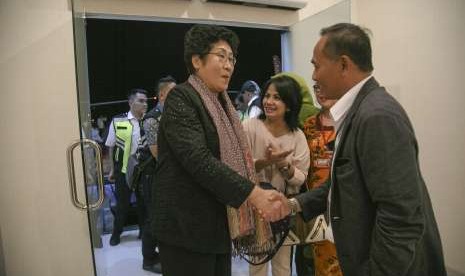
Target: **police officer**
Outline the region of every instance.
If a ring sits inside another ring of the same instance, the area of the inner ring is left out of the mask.
[[[131,190],[127,183],[126,174],[128,167],[128,163],[129,157],[135,153],[141,137],[140,127],[140,123],[147,109],[147,92],[143,89],[131,89],[128,94],[128,100],[130,109],[128,113],[118,115],[113,118],[109,128],[109,133],[105,145],[109,147],[109,153],[112,158],[110,169],[109,180],[115,182],[116,198],[115,219],[114,217],[113,232],[109,242],[112,247],[120,243],[120,237],[127,218],[130,205]]]

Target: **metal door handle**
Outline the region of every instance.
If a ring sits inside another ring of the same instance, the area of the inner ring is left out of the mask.
[[[75,141],[67,148],[67,153],[68,175],[70,187],[71,194],[71,198],[73,205],[79,209],[84,210],[94,210],[99,208],[103,204],[104,200],[104,185],[102,163],[101,150],[99,145],[94,141],[86,138]],[[88,205],[79,201],[77,194],[77,189],[75,177],[74,161],[74,157],[73,153],[75,148],[82,144],[88,144],[95,149],[96,157],[97,174],[98,192],[98,200],[94,203]]]

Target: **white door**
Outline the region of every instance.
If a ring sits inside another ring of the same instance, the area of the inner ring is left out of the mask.
[[[0,111],[2,134],[0,147],[1,159],[0,187],[0,262],[4,262],[4,273],[9,276],[63,276],[94,275],[94,267],[89,229],[89,217],[87,211],[78,210],[71,201],[66,154],[68,146],[74,141],[81,138],[81,131],[78,105],[79,99],[76,87],[71,1],[61,0],[47,0],[35,1],[8,0],[0,2],[0,90],[2,98]],[[85,203],[84,179],[79,145],[75,152],[77,193],[77,198]]]

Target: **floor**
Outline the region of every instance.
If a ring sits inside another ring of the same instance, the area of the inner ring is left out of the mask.
[[[159,275],[142,270],[141,241],[137,238],[138,234],[138,230],[134,230],[132,231],[125,231],[121,237],[121,242],[118,246],[112,247],[109,246],[109,241],[110,235],[103,235],[102,238],[103,247],[95,249],[95,257],[97,265],[97,276],[125,276],[129,275],[134,276],[150,276]],[[248,276],[248,264],[243,260],[234,258],[232,261],[232,276]],[[292,275],[296,275],[294,271]]]

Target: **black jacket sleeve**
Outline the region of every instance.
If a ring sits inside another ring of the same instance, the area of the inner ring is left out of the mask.
[[[330,184],[330,180],[325,183],[317,188],[310,190],[305,193],[296,196],[296,200],[297,199],[302,209],[302,214],[304,221],[308,221],[321,214],[325,212],[327,208],[327,201]]]

